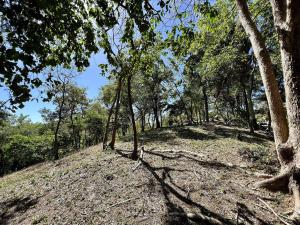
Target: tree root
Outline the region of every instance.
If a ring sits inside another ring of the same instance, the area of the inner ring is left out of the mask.
[[[255,187],[260,188],[264,188],[270,191],[275,192],[280,191],[284,193],[289,193],[289,179],[291,175],[291,171],[289,170],[287,171],[282,173],[274,177],[258,182],[255,185]]]

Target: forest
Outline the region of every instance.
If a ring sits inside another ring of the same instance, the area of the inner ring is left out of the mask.
[[[294,0],[136,0],[54,0],[1,0],[0,6],[0,224],[163,224],[167,225],[220,224],[239,225],[300,224],[300,1]],[[92,87],[100,77],[105,79],[91,95]],[[40,119],[33,118],[33,111]]]

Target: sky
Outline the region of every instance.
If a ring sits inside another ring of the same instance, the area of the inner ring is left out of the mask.
[[[99,54],[92,55],[90,59],[90,66],[83,72],[78,75],[75,79],[76,84],[81,87],[86,88],[88,98],[93,99],[97,97],[99,93],[99,89],[103,86],[108,83],[108,79],[100,74],[101,70],[98,66],[101,63],[106,63],[106,56],[102,53],[97,53]],[[39,110],[43,108],[54,109],[54,106],[49,102],[43,102],[40,98],[38,102],[35,100],[28,102],[26,102],[24,108],[16,110],[17,115],[23,114],[24,115],[28,115],[32,122],[42,122],[42,118],[39,112]],[[38,92],[34,90],[33,95],[37,95]],[[38,96],[33,96],[36,97]]]

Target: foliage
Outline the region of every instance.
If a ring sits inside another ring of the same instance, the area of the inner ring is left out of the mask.
[[[5,163],[4,168],[6,168],[6,171],[15,171],[36,163],[41,162],[49,158],[49,153],[52,146],[52,135],[41,135],[27,136],[20,134],[16,134],[9,137],[6,144],[3,147],[3,156]]]

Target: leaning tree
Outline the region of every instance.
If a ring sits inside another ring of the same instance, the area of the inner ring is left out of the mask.
[[[283,70],[286,101],[286,112],[285,110],[280,95],[272,63],[263,38],[253,19],[248,7],[246,0],[236,0],[237,7],[241,23],[249,37],[257,60],[265,89],[270,111],[276,147],[281,167],[280,173],[276,176],[258,183],[259,187],[267,188],[272,191],[292,191],[295,202],[295,207],[293,217],[296,221],[300,221],[300,133],[300,1],[294,0],[271,0],[274,23],[278,36],[280,46],[281,60]]]

